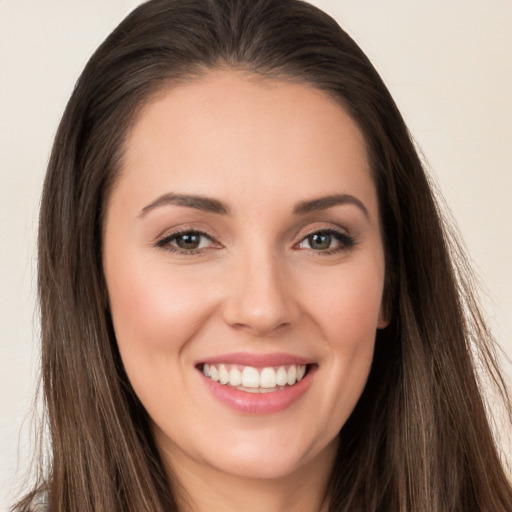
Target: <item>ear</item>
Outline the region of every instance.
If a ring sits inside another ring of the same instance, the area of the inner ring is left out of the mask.
[[[377,329],[385,329],[390,323],[393,317],[393,313],[396,308],[394,297],[396,288],[397,278],[396,274],[392,268],[386,270],[384,284],[384,288],[381,301],[381,305],[378,318]]]
[[[391,297],[389,291],[389,286],[385,288],[383,295],[380,309],[378,318],[377,327],[379,329],[383,329],[387,327],[390,323],[393,315],[393,307],[391,301]]]
[[[391,320],[391,316],[388,311],[385,311],[390,308],[386,308],[384,304],[382,304],[380,309],[377,326],[378,329],[382,329],[386,328],[389,324]]]

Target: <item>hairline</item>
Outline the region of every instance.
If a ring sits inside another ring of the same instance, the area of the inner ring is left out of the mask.
[[[310,89],[320,94],[343,110],[355,124],[363,139],[366,156],[370,168],[372,180],[377,188],[376,176],[370,144],[361,124],[353,114],[352,110],[344,98],[311,79],[306,78],[299,70],[295,71],[281,67],[272,68],[263,66],[259,69],[255,64],[235,63],[225,58],[221,58],[212,64],[194,64],[177,76],[171,76],[148,83],[147,88],[135,105],[125,122],[120,144],[116,149],[116,156],[108,172],[106,188],[101,211],[102,241],[104,234],[104,220],[111,196],[122,174],[128,141],[132,132],[144,113],[152,105],[165,97],[171,91],[196,83],[217,72],[233,72],[250,81],[263,82],[269,82],[299,85]]]

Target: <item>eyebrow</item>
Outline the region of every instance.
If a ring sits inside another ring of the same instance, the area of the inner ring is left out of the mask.
[[[339,205],[351,204],[359,208],[369,220],[369,214],[367,209],[361,200],[349,194],[334,194],[300,202],[294,207],[294,214],[302,215],[327,209]]]
[[[139,218],[145,216],[150,211],[165,205],[174,205],[197,209],[203,211],[225,215],[229,214],[229,209],[227,205],[219,200],[203,196],[168,193],[161,196],[143,208],[139,214]]]
[[[143,217],[150,211],[159,207],[167,205],[174,205],[197,209],[202,211],[224,215],[228,215],[230,211],[229,207],[221,201],[210,197],[195,195],[170,193],[166,193],[155,200],[143,208],[139,214],[139,218]],[[295,205],[293,213],[297,215],[302,215],[324,210],[339,205],[351,204],[359,208],[368,219],[369,215],[367,208],[358,198],[348,194],[334,194],[299,202]]]

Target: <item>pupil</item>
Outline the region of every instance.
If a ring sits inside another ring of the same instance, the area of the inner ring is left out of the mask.
[[[200,243],[200,235],[196,234],[183,234],[178,238],[176,242],[179,248],[186,249],[194,249],[198,247]]]
[[[331,235],[327,234],[320,234],[316,234],[310,235],[309,239],[310,247],[313,249],[328,249],[331,244]]]

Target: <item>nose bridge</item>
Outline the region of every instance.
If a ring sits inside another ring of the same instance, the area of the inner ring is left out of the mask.
[[[233,264],[233,274],[231,284],[224,311],[225,319],[229,325],[249,330],[255,334],[261,335],[267,334],[279,327],[290,323],[294,320],[297,310],[291,291],[291,283],[286,278],[285,260],[271,246],[261,246],[240,252]]]

